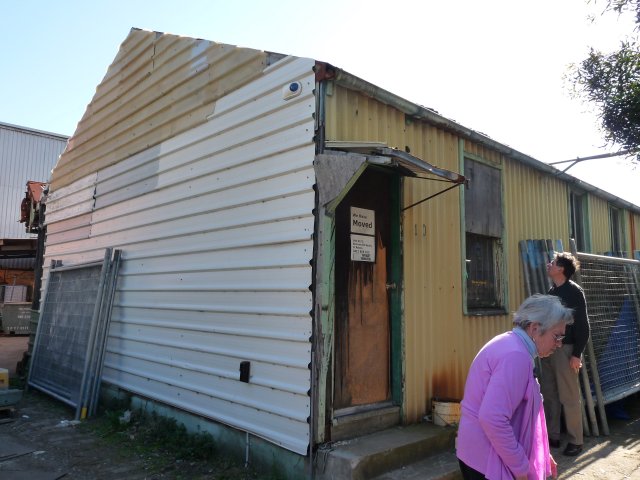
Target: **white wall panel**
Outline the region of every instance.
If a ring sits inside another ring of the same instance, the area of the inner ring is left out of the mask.
[[[101,259],[107,246],[124,250],[105,361],[105,379],[124,389],[150,397],[242,429],[303,455],[309,443],[311,334],[313,233],[314,225],[314,77],[312,60],[286,58],[267,68],[263,76],[219,100],[205,123],[95,173],[94,182],[85,178],[51,194],[52,216],[45,265],[53,258],[68,264]],[[296,80],[303,84],[302,95],[288,101],[282,98],[282,87]],[[244,360],[252,362],[250,383],[239,382],[239,364]],[[74,219],[86,206],[90,203],[90,227]]]
[[[108,180],[109,185],[100,184],[100,190],[97,206],[97,219],[101,220],[118,215],[121,207],[117,204],[130,196],[131,192],[140,192],[148,190],[148,184],[153,183],[155,192],[136,199],[140,208],[147,208],[166,204],[166,199],[175,197],[174,190],[181,190],[184,195],[184,181],[188,180],[192,195],[196,195],[200,192],[209,192],[221,191],[239,184],[247,184],[303,169],[308,169],[308,146],[281,152],[268,152],[263,156],[258,157],[255,150],[243,145],[242,150],[246,150],[246,155],[256,156],[250,161],[237,166],[232,164],[234,156],[246,157],[244,153],[236,150],[224,152],[219,156],[225,156],[224,163],[212,162],[209,158],[190,164],[189,169],[172,169],[151,179],[135,169],[124,176],[115,177]]]
[[[55,234],[71,230],[88,225],[90,225],[91,219],[91,211],[81,216],[78,216],[70,218],[65,218],[64,220],[48,225],[47,232],[48,235]]]
[[[130,340],[140,343],[152,344],[158,347],[158,352],[162,352],[165,347],[183,348],[188,350],[212,353],[228,356],[237,359],[250,359],[298,368],[307,368],[308,362],[304,363],[304,356],[309,353],[310,347],[302,342],[295,342],[273,339],[267,339],[256,336],[247,336],[216,334],[206,334],[198,330],[182,329],[177,335],[174,329],[164,328],[156,328],[152,326],[134,325],[120,322],[115,323],[110,333],[112,337]],[[234,378],[237,378],[239,363],[237,361]]]
[[[238,229],[235,233],[243,237],[243,243],[239,243],[238,248],[233,248],[228,244],[230,235],[235,231],[225,231],[228,235],[220,239],[220,243],[217,250],[212,247],[208,250],[199,243],[188,250],[179,254],[169,247],[159,255],[154,255],[148,250],[133,250],[129,261],[120,270],[128,273],[151,272],[157,273],[169,271],[171,266],[179,262],[183,271],[196,270],[224,270],[294,265],[303,265],[312,253],[312,242],[306,237],[304,241],[293,235],[299,232],[279,231],[268,232],[262,237],[248,237],[252,233],[258,233],[263,226],[254,226],[250,228]],[[312,229],[312,225],[307,225],[302,222],[280,222],[281,228],[307,227]],[[201,252],[207,252],[204,257]],[[171,242],[162,242],[166,244]]]
[[[82,178],[71,184],[57,191],[51,191],[46,200],[46,221],[47,225],[52,225],[54,230],[60,231],[64,227],[56,225],[58,223],[70,223],[74,219],[72,224],[75,228],[80,222],[83,225],[89,225],[91,221],[91,216],[86,214],[91,214],[93,210],[95,201],[95,192],[97,177],[97,172]]]
[[[238,358],[251,359],[251,371],[253,384],[306,396],[307,391],[300,387],[308,382],[310,374],[308,368],[289,367],[278,363],[271,363],[258,361],[250,356],[244,357],[221,355],[214,352],[205,352],[179,346],[165,346],[161,349],[154,344],[146,342],[137,342],[133,340],[112,336],[107,348],[111,352],[121,355],[127,355],[127,352],[136,352],[130,356],[151,361],[160,364],[165,364],[171,367],[207,373],[223,378],[236,380],[238,376]]]
[[[214,289],[259,291],[257,290],[293,290],[299,288],[309,277],[308,267],[295,267],[290,267],[237,270],[201,271],[188,271],[157,274],[147,274],[123,276],[120,285],[122,289],[131,291],[152,289],[157,290],[173,290],[182,291],[187,290],[196,291]]]
[[[220,376],[202,368],[200,363],[177,367],[164,363],[156,354],[145,358],[138,356],[129,358],[127,368],[129,372],[135,372],[146,380],[170,381],[172,385],[185,390],[192,389],[192,385],[204,385],[197,392],[231,402],[237,403],[257,409],[269,411],[286,419],[292,419],[299,422],[306,422],[306,417],[296,415],[296,412],[304,412],[304,408],[309,402],[306,393],[299,395],[291,395],[292,392],[263,387],[256,384],[252,384],[252,392],[248,392],[246,384],[236,381],[237,375],[230,377]],[[298,404],[293,412],[288,409],[292,401]],[[255,390],[259,391],[259,395],[255,395]]]
[[[179,322],[176,321],[176,310],[158,309],[154,305],[140,308],[124,310],[118,306],[113,309],[112,322],[126,322],[131,325],[150,326],[156,328],[174,328],[178,326],[182,329],[210,333],[230,334],[234,335],[297,341],[306,341],[311,334],[311,327],[308,315],[298,317],[292,316],[263,315],[259,316],[235,312],[231,313],[215,312],[215,322],[211,322],[211,315],[191,309],[187,310],[181,310],[179,314]]]
[[[135,291],[121,291],[115,297],[119,305],[135,307],[150,305],[155,305],[160,308],[173,309],[185,309],[190,308],[206,312],[232,312],[266,314],[299,315],[310,311],[311,307],[310,294],[306,292],[280,291],[276,292],[243,291],[210,291],[204,292],[182,291],[147,291],[143,292]]]
[[[122,213],[112,221],[101,221],[96,212],[93,217],[93,234],[97,236],[114,229],[127,230],[154,224],[160,219],[164,221],[177,219],[188,222],[187,217],[209,215],[206,220],[212,229],[250,223],[254,221],[265,222],[263,209],[269,209],[274,217],[285,218],[292,215],[296,216],[309,212],[298,212],[294,196],[299,195],[309,195],[309,188],[313,183],[314,175],[312,169],[280,176],[254,183],[238,186],[232,189],[227,188],[217,191],[211,191],[216,183],[206,178],[197,179],[188,191],[196,191],[195,195],[173,202],[155,207],[143,207],[127,214]],[[180,228],[176,224],[176,231]]]
[[[210,417],[212,412],[216,412],[215,419],[221,422],[243,430],[249,431],[272,442],[290,450],[301,453],[306,450],[308,443],[308,426],[306,422],[296,421],[288,417],[274,414],[269,411],[252,408],[235,401],[227,401],[211,395],[195,390],[181,388],[177,385],[170,389],[168,384],[161,380],[142,377],[136,372],[130,372],[128,367],[113,369],[105,368],[104,379],[109,382],[119,385],[128,385],[130,389],[140,394],[174,406],[181,407],[188,405],[190,410],[205,417]],[[246,386],[247,395],[253,395],[249,391],[252,387]],[[306,404],[305,410],[310,407]]]
[[[66,243],[77,240],[88,238],[90,235],[91,227],[88,223],[87,225],[74,228],[70,230],[64,230],[57,233],[47,233],[47,241],[51,244],[57,244]]]
[[[68,208],[79,205],[85,205],[83,213],[93,211],[93,202],[95,193],[94,188],[94,184],[90,184],[80,189],[63,196],[59,195],[53,198],[49,198],[47,201],[47,209],[53,213]],[[62,215],[66,218],[70,218],[70,215]],[[93,179],[95,183],[95,175]]]
[[[127,245],[132,236],[137,236],[139,242],[152,242],[159,238],[165,239],[174,253],[180,253],[179,246],[184,245],[188,250],[190,242],[184,242],[184,237],[201,233],[210,233],[215,243],[208,244],[211,250],[277,242],[281,238],[287,235],[298,235],[291,240],[309,239],[313,231],[313,218],[310,214],[306,217],[296,216],[302,214],[300,208],[304,208],[304,200],[312,200],[313,194],[305,193],[304,197],[286,201],[286,199],[265,203],[264,208],[269,209],[263,224],[255,220],[253,224],[245,225],[232,223],[243,222],[238,218],[224,218],[229,224],[218,224],[215,229],[210,222],[216,218],[214,214],[208,213],[199,218],[190,216],[165,222],[167,228],[163,229],[160,222],[124,231],[111,231],[107,228],[103,228],[104,235],[100,236],[93,235],[87,241],[70,243],[58,246],[54,245],[51,252],[56,254],[75,253],[86,251],[99,251],[111,245]],[[282,213],[276,209],[287,203],[289,217],[279,217]],[[114,229],[118,229],[116,220],[114,220]],[[254,232],[259,236],[249,236]],[[92,231],[97,228],[94,225]],[[101,258],[98,254],[97,259]]]

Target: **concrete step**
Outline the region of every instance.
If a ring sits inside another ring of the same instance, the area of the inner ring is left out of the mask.
[[[337,479],[354,480],[369,480],[387,473],[391,475],[395,470],[406,468],[416,463],[421,463],[432,456],[438,466],[448,464],[450,457],[433,457],[443,453],[453,455],[456,429],[449,427],[442,427],[427,423],[406,426],[399,426],[353,439],[333,443],[318,450],[316,464],[316,479],[321,480]],[[388,478],[406,478],[393,476]]]
[[[455,453],[453,450],[430,456],[422,460],[396,469],[373,478],[370,480],[461,480],[463,479]]]

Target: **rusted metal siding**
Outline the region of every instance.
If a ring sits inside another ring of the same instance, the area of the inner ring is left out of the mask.
[[[612,247],[612,239],[610,210],[612,206],[619,210],[619,219],[622,226],[624,235],[622,240],[624,248],[624,256],[630,258],[634,258],[634,251],[640,250],[640,226],[638,225],[639,215],[623,208],[618,205],[611,205],[608,201],[590,194],[590,210],[591,232],[593,240],[593,252],[599,254],[604,254],[611,251]]]
[[[589,215],[592,245],[592,252],[596,254],[602,254],[611,250],[611,238],[609,212],[609,203],[605,200],[593,195],[589,195]]]
[[[460,254],[460,208],[458,191],[453,190],[405,211],[402,220],[404,289],[405,420],[410,422],[418,420],[425,413],[428,401],[436,390],[440,396],[453,396],[461,389],[469,362],[462,353],[466,348],[469,336],[464,334],[461,295]],[[378,141],[397,148],[409,150],[412,154],[442,168],[459,171],[458,140],[456,136],[420,122],[411,121],[402,113],[365,96],[345,89],[335,88],[327,100],[327,140]],[[404,182],[404,205],[412,204],[444,189],[446,184],[440,182],[406,178]]]
[[[33,234],[26,233],[24,224],[19,223],[21,202],[25,195],[27,181],[33,181],[48,182],[51,172],[67,142],[67,136],[54,134],[8,124],[0,123],[0,207],[0,238],[36,238]]]
[[[469,365],[483,344],[494,336],[511,328],[511,315],[469,316],[463,314],[461,227],[461,190],[446,193],[405,211],[402,220],[404,284],[404,336],[405,422],[419,421],[429,407],[432,397],[461,398]],[[501,168],[502,174],[505,227],[505,267],[507,272],[508,310],[513,312],[525,297],[518,246],[518,240],[530,238],[559,238],[568,243],[568,191],[565,183],[508,158],[484,146],[467,141],[461,144],[457,136],[420,122],[413,121],[394,109],[353,91],[335,88],[327,100],[327,140],[377,141],[408,150],[413,154],[443,168],[460,171],[461,145],[468,158],[478,159]],[[405,178],[403,205],[410,205],[443,189],[443,183]]]
[[[73,140],[73,149],[62,157],[47,205],[48,236],[45,254],[45,267],[53,258],[69,265],[100,259],[106,247],[120,248],[123,252],[105,359],[104,380],[127,391],[243,430],[304,456],[309,446],[310,388],[313,232],[315,219],[314,126],[315,106],[313,60],[286,56],[256,72],[245,72],[247,58],[254,67],[267,57],[261,52],[240,50],[205,42],[133,31],[115,62],[122,85],[110,82],[116,73],[109,71]],[[134,81],[154,44],[156,53],[150,75],[166,75],[158,81],[169,97],[194,71],[194,66],[216,61],[208,71],[225,82],[204,84],[193,79],[191,96],[183,103],[203,107],[189,110],[196,120],[172,108],[144,118],[159,129],[139,126],[135,104],[147,102],[147,92]],[[240,361],[251,362],[249,383],[239,381]],[[300,93],[292,98],[283,93],[295,81]],[[132,148],[120,146],[123,139],[132,139]],[[130,128],[120,132],[119,118]],[[192,60],[193,49],[205,52]]]
[[[561,240],[566,250],[569,250],[569,222],[568,187],[564,182],[512,160],[506,160],[505,165],[505,201],[507,256],[509,263],[509,309],[514,312],[525,297],[525,292],[519,248],[519,241],[527,239],[544,239]]]
[[[77,129],[52,178],[52,186],[57,189],[126,158],[205,122],[207,115],[212,113],[217,100],[232,90],[261,76],[270,59],[269,53],[202,40],[133,29],[122,44],[117,56],[105,75],[83,117],[78,124]]]
[[[432,396],[454,397],[466,375],[464,352],[469,336],[462,334],[462,287],[460,271],[461,258],[460,243],[460,210],[457,192],[449,192],[405,211],[403,221],[404,298],[406,393],[405,417],[409,421],[415,421],[426,411],[427,403]],[[441,184],[420,180],[406,179],[404,187],[404,203],[408,205],[432,195]],[[434,137],[433,145],[444,150],[450,150],[453,164],[457,163],[457,139],[450,135],[437,141]]]

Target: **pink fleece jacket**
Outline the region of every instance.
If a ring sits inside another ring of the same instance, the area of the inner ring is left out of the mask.
[[[482,348],[472,363],[465,387],[464,397],[461,403],[461,414],[457,442],[457,455],[465,464],[482,473],[490,480],[512,479],[516,476],[527,474],[529,480],[543,480],[551,474],[550,458],[546,426],[539,385],[533,374],[533,360],[522,339],[512,331],[495,337]]]

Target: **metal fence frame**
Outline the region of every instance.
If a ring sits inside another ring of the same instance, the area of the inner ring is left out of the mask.
[[[640,355],[635,354],[640,351],[640,261],[622,258],[576,252],[575,242],[571,239],[571,250],[581,263],[581,268],[574,276],[574,281],[582,286],[586,297],[592,332],[585,353],[585,368],[581,369],[581,387],[586,405],[582,415],[586,434],[600,435],[600,430],[595,412],[597,407],[602,433],[607,436],[609,432],[606,416],[605,405],[621,399],[640,391]],[[546,293],[550,285],[546,275],[546,265],[553,257],[556,251],[564,251],[560,240],[521,240],[519,244],[527,296],[537,293]],[[625,290],[600,302],[595,300],[607,294],[607,285],[615,279],[619,281],[616,285]],[[626,383],[611,388],[611,376],[626,376]],[[610,348],[615,339],[624,335],[625,343],[615,352]],[[617,267],[622,267],[621,271],[608,274],[604,271],[594,272],[594,262],[611,272]],[[607,353],[605,369],[599,367],[599,360],[603,360],[603,352]],[[627,328],[625,332],[620,332],[620,328]]]
[[[107,248],[103,261],[62,267],[54,261],[51,266],[48,285],[37,328],[27,385],[35,388],[77,409],[76,419],[84,418],[95,413],[101,379],[103,360],[121,254],[120,250],[113,251]],[[66,277],[71,277],[69,285],[74,285],[75,289],[70,292],[60,288]],[[56,371],[50,370],[53,365]]]

